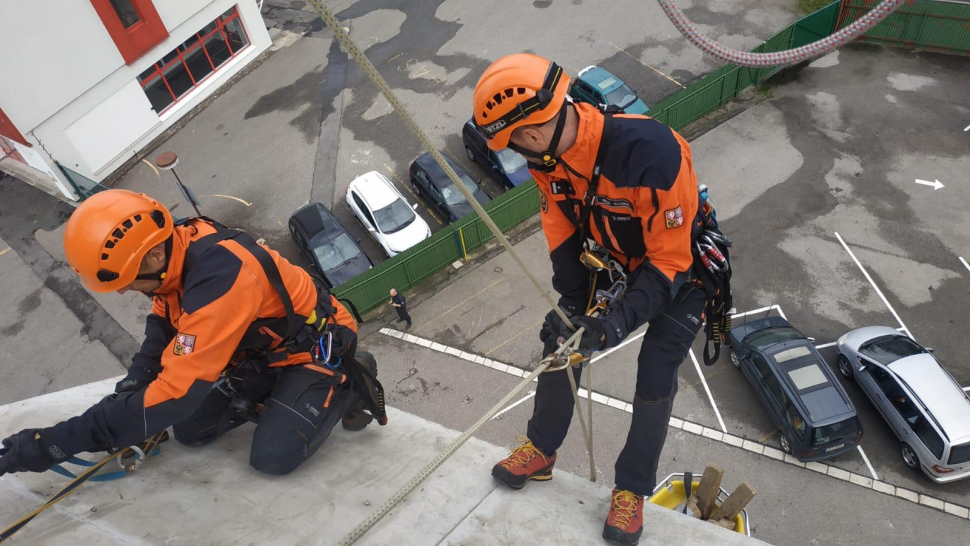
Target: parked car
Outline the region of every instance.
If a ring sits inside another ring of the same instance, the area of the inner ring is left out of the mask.
[[[730,338],[732,363],[742,371],[754,388],[776,426],[781,432],[779,439],[782,450],[805,462],[833,457],[853,449],[860,443],[863,436],[863,428],[853,404],[813,344],[814,340],[805,336],[782,317],[775,316],[747,322],[732,329]]]
[[[531,179],[527,161],[522,155],[508,148],[496,152],[488,148],[485,139],[479,131],[473,117],[463,126],[462,135],[466,154],[470,160],[479,164],[488,172],[490,176],[505,187],[513,188]]]
[[[615,105],[625,113],[632,114],[646,114],[650,108],[638,97],[637,93],[616,76],[602,68],[592,65],[585,68],[579,72],[570,89],[570,95],[575,99],[595,105]]]
[[[391,258],[431,236],[429,225],[415,212],[418,204],[410,205],[387,178],[377,171],[372,171],[353,179],[346,191],[346,200],[353,213]]]
[[[837,341],[839,371],[845,377],[854,379],[884,418],[900,442],[900,454],[906,466],[914,470],[920,470],[936,483],[945,483],[970,477],[970,398],[931,353],[928,349],[890,327],[877,326],[857,329],[847,333]]]
[[[290,232],[294,242],[313,270],[324,282],[328,288],[332,288],[373,267],[372,262],[334,216],[321,203],[311,203],[302,207],[292,214],[288,223]]]
[[[430,153],[425,152],[413,161],[409,170],[409,180],[417,195],[425,199],[430,206],[439,212],[450,222],[457,220],[465,215],[473,212],[472,206],[468,203],[465,197],[446,174]],[[466,172],[453,160],[445,156],[446,160],[466,189],[473,194],[474,198],[482,205],[492,201],[487,193],[470,178]]]

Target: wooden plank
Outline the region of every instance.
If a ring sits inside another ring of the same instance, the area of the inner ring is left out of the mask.
[[[716,509],[709,519],[714,522],[725,520],[731,520],[740,513],[743,508],[753,499],[756,494],[756,490],[746,482],[739,485],[735,490],[725,501],[721,506]]]
[[[711,463],[705,469],[699,485],[695,493],[697,500],[697,506],[700,510],[702,519],[709,519],[716,506],[716,502],[724,473],[723,469],[715,464]]]

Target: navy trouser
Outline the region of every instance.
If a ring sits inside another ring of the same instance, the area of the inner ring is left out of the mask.
[[[677,371],[686,356],[702,324],[701,319],[706,299],[705,290],[689,283],[679,291],[670,305],[651,321],[643,340],[638,358],[638,369],[632,421],[625,445],[615,465],[615,481],[617,487],[641,495],[651,495],[657,481],[656,474],[677,387]],[[574,403],[566,370],[539,374],[533,415],[529,422],[527,435],[534,445],[550,455],[561,446],[566,436],[572,418]],[[557,348],[553,339],[544,348],[544,354],[549,354]],[[580,382],[581,368],[573,368],[577,386]]]
[[[242,379],[237,390],[242,398],[265,406],[253,437],[250,459],[251,467],[268,474],[281,475],[291,472],[316,452],[329,436],[334,427],[349,409],[356,406],[359,396],[349,377],[344,379],[342,374],[329,375],[326,369],[316,365],[296,365],[275,369],[263,374],[252,373]],[[175,439],[181,443],[193,447],[204,445],[247,421],[230,407],[231,398],[218,389],[214,389],[193,416],[173,427]]]

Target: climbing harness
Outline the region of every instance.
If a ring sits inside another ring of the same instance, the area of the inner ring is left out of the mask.
[[[88,481],[104,481],[116,479],[127,476],[134,472],[144,461],[160,452],[160,444],[169,438],[166,430],[137,445],[129,447],[108,455],[96,463],[73,457],[64,461],[89,468],[77,476],[57,464],[50,469],[59,474],[72,478],[72,481],[54,495],[46,502],[0,533],[0,544],[6,541],[41,513],[62,500],[79,489],[82,484]],[[122,470],[103,474],[97,474],[100,470],[113,460],[117,461]],[[0,455],[4,454],[0,449]]]
[[[694,259],[692,270],[695,280],[705,291],[707,298],[704,309],[706,342],[703,357],[704,364],[711,367],[720,357],[721,346],[727,342],[727,336],[731,328],[731,317],[734,312],[730,282],[732,274],[730,266],[730,248],[732,244],[730,238],[722,233],[716,218],[716,211],[708,193],[708,187],[702,184],[698,187],[699,197],[698,210],[692,225],[691,238],[693,242],[692,252]]]

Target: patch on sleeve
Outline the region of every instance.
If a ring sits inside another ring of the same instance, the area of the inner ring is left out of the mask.
[[[682,226],[684,222],[683,214],[681,206],[679,206],[674,209],[666,210],[665,213],[666,228],[671,229]]]
[[[175,355],[187,355],[193,352],[196,340],[196,336],[182,333],[178,333],[175,339],[174,349],[173,350]]]
[[[542,212],[545,213],[548,211],[548,201],[546,195],[541,191],[540,190],[539,195],[540,207]]]

